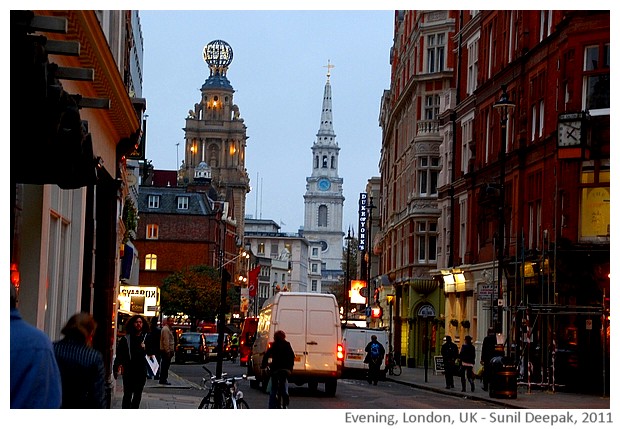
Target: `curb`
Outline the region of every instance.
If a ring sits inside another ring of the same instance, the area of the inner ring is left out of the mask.
[[[399,384],[406,385],[423,390],[431,391],[435,393],[467,399],[482,401],[504,407],[516,409],[526,409],[528,408],[505,401],[497,400],[491,398],[487,398],[479,396],[469,395],[467,393],[448,390],[411,382],[410,382],[389,377],[385,379]]]

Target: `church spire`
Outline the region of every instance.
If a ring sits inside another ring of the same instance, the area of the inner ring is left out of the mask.
[[[331,69],[335,67],[328,59],[328,66],[323,66],[328,69],[326,82],[324,92],[320,126],[317,135],[317,144],[322,145],[336,145],[335,138],[336,136],[333,128],[332,115],[332,99],[330,79],[331,73]]]

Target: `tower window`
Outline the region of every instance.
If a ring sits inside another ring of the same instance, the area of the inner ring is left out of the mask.
[[[327,206],[325,205],[321,205],[320,207],[319,205],[318,216],[318,226],[321,227],[326,227],[328,226],[327,217],[328,213]]]
[[[331,167],[332,169],[336,168],[335,163],[335,156],[332,156],[331,159]]]
[[[328,158],[325,154],[323,157],[322,164],[322,168],[327,168],[328,164]]]
[[[319,166],[319,157],[317,156],[315,157],[314,168],[318,168]]]

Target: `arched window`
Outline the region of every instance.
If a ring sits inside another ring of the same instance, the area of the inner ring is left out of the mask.
[[[327,168],[328,164],[328,157],[325,155],[324,154],[322,164],[322,168]]]
[[[328,213],[327,206],[325,205],[321,205],[320,207],[319,205],[318,216],[318,226],[321,227],[327,227],[328,225],[328,216],[327,218]]]
[[[319,166],[319,159],[318,155],[315,157],[314,168],[318,168]]]
[[[331,159],[331,167],[332,169],[336,168],[335,163],[335,156],[332,156]]]
[[[156,270],[157,268],[157,255],[155,254],[147,254],[145,258],[145,270]]]

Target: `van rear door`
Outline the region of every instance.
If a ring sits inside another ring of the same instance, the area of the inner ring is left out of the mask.
[[[289,341],[295,354],[295,362],[294,369],[299,370],[304,370],[306,362],[306,296],[282,295],[279,299],[277,307],[277,323],[273,331],[282,330],[285,332],[287,341]]]
[[[306,349],[306,365],[312,371],[336,371],[338,366],[337,355],[337,349],[340,329],[337,311],[335,307],[333,298],[330,296],[309,296],[307,299],[307,326]]]

